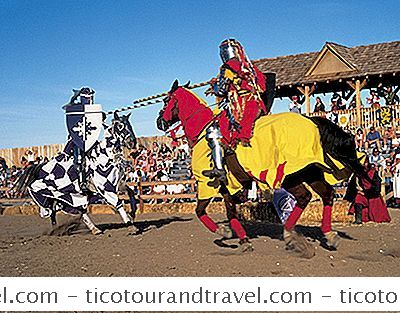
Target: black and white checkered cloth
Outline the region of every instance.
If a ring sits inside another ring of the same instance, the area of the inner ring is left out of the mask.
[[[34,201],[42,208],[51,210],[54,203],[62,204],[62,210],[68,213],[75,214],[86,212],[90,200],[87,196],[83,194],[79,182],[79,175],[77,166],[74,163],[74,159],[72,150],[67,148],[72,146],[71,142],[67,142],[65,150],[52,159],[41,168],[38,179],[31,184],[29,191]],[[86,177],[88,182],[94,186],[96,190],[96,194],[105,199],[107,203],[117,208],[122,204],[117,195],[120,181],[123,177],[122,162],[118,160],[118,156],[121,152],[120,146],[116,139],[106,130],[104,138],[101,142],[97,142],[90,151],[86,154]]]

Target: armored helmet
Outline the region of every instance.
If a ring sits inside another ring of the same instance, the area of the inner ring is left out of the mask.
[[[228,39],[227,39],[222,42],[221,43],[219,47],[220,51],[220,56],[223,62],[227,62],[229,60],[233,58],[235,58],[242,59],[243,49],[240,43],[236,40],[232,38]]]

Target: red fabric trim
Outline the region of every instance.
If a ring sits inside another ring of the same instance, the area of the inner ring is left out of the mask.
[[[230,220],[230,224],[232,228],[235,232],[237,235],[239,239],[243,239],[247,237],[247,236],[246,232],[241,224],[238,220],[238,219],[235,218]]]
[[[218,227],[214,221],[206,214],[205,214],[201,216],[200,215],[199,219],[207,229],[208,229],[212,232],[217,232],[215,231],[219,228]]]
[[[332,229],[331,225],[332,207],[330,206],[324,206],[323,210],[322,217],[321,229],[324,234],[330,232]]]
[[[289,231],[293,230],[303,211],[300,207],[296,206],[295,206],[293,210],[289,216],[284,226],[285,229]]]

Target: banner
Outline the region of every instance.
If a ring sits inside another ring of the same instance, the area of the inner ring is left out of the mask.
[[[346,114],[339,114],[338,121],[338,125],[343,128],[347,127],[350,121],[350,114],[348,113]]]

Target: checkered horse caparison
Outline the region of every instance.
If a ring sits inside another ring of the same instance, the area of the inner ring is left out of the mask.
[[[136,145],[136,140],[132,128],[128,120],[129,116],[120,116],[122,118],[114,119],[112,125],[106,128],[104,132],[104,137],[102,141],[98,142],[85,154],[86,176],[89,184],[95,188],[90,188],[94,195],[104,198],[107,203],[113,206],[117,209],[122,206],[122,202],[117,196],[120,183],[124,176],[123,171],[122,146],[127,145]],[[79,168],[74,164],[73,145],[72,140],[69,139],[64,150],[52,159],[41,168],[37,179],[33,182],[29,188],[29,192],[36,203],[42,208],[49,210],[60,209],[67,213],[74,214],[78,214],[85,213],[91,198],[82,192],[79,180]]]

